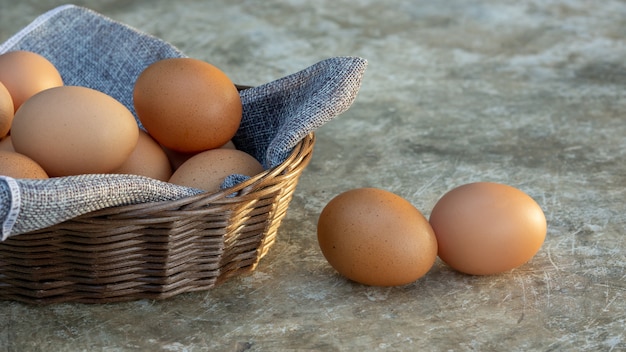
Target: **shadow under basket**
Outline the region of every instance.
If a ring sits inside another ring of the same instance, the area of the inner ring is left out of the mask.
[[[42,304],[66,302],[103,303],[145,299],[164,299],[186,292],[206,290],[234,275],[253,270],[275,241],[276,234],[290,202],[301,174],[310,161],[315,141],[314,133],[310,133],[296,147],[283,163],[233,187],[212,194],[204,193],[174,201],[118,206],[89,213],[44,229],[11,237],[0,244],[0,299]]]

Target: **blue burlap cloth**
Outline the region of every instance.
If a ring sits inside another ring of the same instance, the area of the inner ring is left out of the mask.
[[[157,60],[172,57],[186,57],[184,53],[162,40],[85,8],[72,5],[65,5],[44,13],[0,46],[0,53],[17,50],[27,50],[41,54],[57,67],[66,85],[86,86],[103,92],[117,99],[135,113],[132,101],[132,92],[135,80],[146,67]],[[335,57],[324,60],[293,74],[265,84],[242,91],[243,116],[241,125],[233,140],[237,147],[258,159],[266,169],[279,165],[305,136],[348,109],[356,98],[367,63],[364,59],[357,57]],[[50,226],[89,212],[107,207],[138,203],[175,200],[197,194],[202,191],[139,176],[125,175],[80,175],[39,180],[15,179],[0,175],[0,222],[2,226],[1,239]],[[227,187],[241,178],[234,176],[222,186]]]

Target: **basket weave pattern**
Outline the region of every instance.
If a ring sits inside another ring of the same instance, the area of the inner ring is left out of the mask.
[[[273,243],[301,174],[309,162],[315,141],[314,131],[348,109],[356,97],[367,63],[363,58],[346,56],[325,59],[299,71],[267,83],[251,87],[239,87],[243,110],[241,126],[232,140],[236,147],[259,160],[266,171],[252,178],[231,175],[222,183],[223,190],[210,194],[194,189],[135,175],[98,174],[61,177],[44,180],[16,179],[0,176],[0,298],[40,304],[64,302],[102,303],[140,299],[164,299],[185,292],[209,289],[231,276],[254,269]],[[65,84],[89,87],[114,97],[133,112],[132,91],[136,78],[147,66],[160,59],[187,56],[169,43],[85,8],[64,4],[45,13],[0,45],[0,53],[15,50],[33,51],[49,59],[62,75]]]
[[[114,302],[138,299],[163,299],[185,292],[210,289],[220,282],[238,273],[253,270],[274,242],[278,227],[285,215],[301,174],[310,161],[315,141],[314,133],[310,133],[296,147],[283,163],[233,187],[212,194],[204,193],[174,201],[145,203],[108,208],[89,213],[50,227],[10,238],[0,244],[0,298],[40,304],[67,302],[97,303]]]

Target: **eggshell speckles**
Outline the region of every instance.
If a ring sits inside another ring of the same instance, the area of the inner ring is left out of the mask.
[[[137,79],[133,93],[134,104],[138,117],[150,135],[154,137],[161,145],[178,152],[191,153],[217,148],[225,144],[233,137],[239,126],[242,116],[242,106],[239,94],[235,86],[223,72],[209,63],[191,58],[172,58],[155,62],[146,68]]]
[[[225,178],[232,174],[238,174],[252,177],[260,173],[264,170],[261,164],[253,157],[245,152],[233,149],[220,148],[206,151],[196,154],[183,163],[173,174],[169,182],[176,184],[200,189],[212,192],[218,191]]]
[[[133,115],[125,106],[110,96],[90,88],[74,86],[62,86],[48,89],[39,93],[27,100],[15,114],[11,134],[13,145],[16,151],[30,157],[42,166],[50,176],[61,176],[92,173],[107,173],[121,166],[136,146],[138,137],[138,127]]]
[[[0,151],[0,175],[16,178],[39,179],[47,179],[48,175],[40,165],[28,157],[18,153],[7,151]]]
[[[0,55],[0,81],[4,84],[11,95],[15,112],[27,99],[37,93],[49,88],[62,86],[63,82],[62,78],[55,66],[44,57],[36,53],[27,51],[12,51]]]
[[[374,188],[359,188],[342,193],[331,200],[324,208],[319,217],[317,229],[318,241],[323,254],[331,266],[348,279],[368,285],[383,286],[393,286],[411,283],[426,274],[435,262],[437,254],[437,243],[432,229],[425,217],[413,205],[403,198],[390,192]]]
[[[439,247],[438,254],[443,261],[460,272],[477,275],[485,275],[501,273],[517,267],[529,261],[539,250],[545,239],[547,228],[546,218],[540,206],[529,196],[520,190],[503,184],[484,182],[479,182],[460,186],[448,192],[437,202],[431,213],[429,220],[437,238]]]

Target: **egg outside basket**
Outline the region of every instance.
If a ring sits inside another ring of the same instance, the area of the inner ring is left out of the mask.
[[[204,193],[173,201],[118,206],[89,213],[50,227],[10,238],[0,244],[0,298],[39,304],[66,302],[101,303],[142,299],[163,299],[185,292],[210,289],[218,283],[236,274],[253,270],[275,241],[277,231],[285,214],[301,174],[311,159],[315,138],[311,132],[296,147],[283,163],[237,185],[213,194]]]

